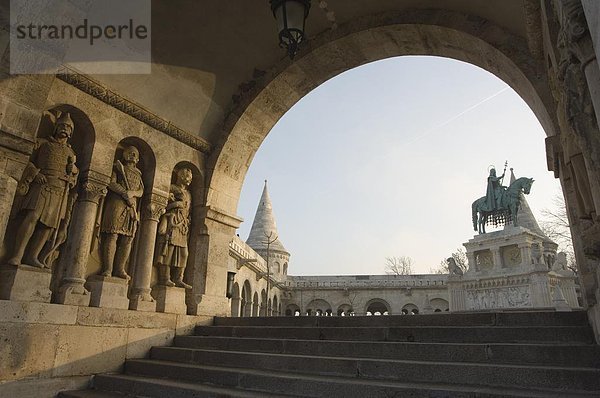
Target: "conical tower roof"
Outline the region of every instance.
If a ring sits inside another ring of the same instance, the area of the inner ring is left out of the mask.
[[[289,254],[279,239],[279,234],[277,230],[275,219],[270,198],[268,193],[267,182],[265,179],[265,184],[249,235],[246,243],[257,252],[264,252],[267,248],[267,241],[269,236],[271,241],[273,238],[277,238],[274,242],[270,242],[269,250],[284,252]]]
[[[517,222],[518,226],[526,228],[538,235],[543,236],[546,240],[550,240],[539,226],[536,219],[531,210],[525,196],[521,191],[520,196],[520,204],[519,209],[517,213]],[[516,180],[512,167],[511,169],[510,184],[511,184]]]

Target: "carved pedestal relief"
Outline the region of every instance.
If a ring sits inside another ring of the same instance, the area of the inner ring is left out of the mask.
[[[480,310],[502,308],[522,308],[531,307],[531,301],[529,287],[527,286],[516,286],[514,287],[510,287],[495,289],[485,289],[467,290],[466,295],[466,310]]]
[[[489,250],[483,250],[475,253],[475,258],[477,270],[479,271],[481,270],[492,269],[494,265],[493,256],[492,252]]]

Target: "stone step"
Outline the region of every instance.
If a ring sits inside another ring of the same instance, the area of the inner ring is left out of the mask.
[[[406,380],[417,382],[430,382],[433,374],[436,382],[443,383],[472,384],[501,387],[570,389],[600,391],[600,369],[577,367],[504,365],[496,364],[415,361],[386,359],[354,358],[277,354],[212,350],[203,350],[167,347],[157,347],[152,350],[152,358],[161,361],[169,361],[212,366],[237,367],[268,371],[285,371],[303,374],[330,375],[371,379]],[[125,366],[137,366],[134,361],[130,361]]]
[[[127,395],[117,392],[104,391],[90,390],[84,390],[80,391],[63,391],[58,394],[58,398],[131,398],[131,395]]]
[[[197,365],[151,360],[135,360],[127,362],[127,375],[101,375],[96,377],[97,388],[117,388],[121,391],[138,394],[142,392],[148,397],[159,397],[182,398],[197,397],[183,390],[164,390],[157,392],[155,384],[162,381],[151,377],[169,378],[181,382],[206,383],[253,391],[268,396],[263,392],[292,394],[305,397],[349,398],[356,397],[363,398],[414,397],[458,398],[517,397],[561,398],[568,397],[598,397],[598,391],[569,390],[565,385],[559,389],[540,388],[524,390],[510,386],[500,388],[487,386],[475,386],[452,384],[444,384],[437,381],[438,374],[431,374],[422,384],[411,380],[375,380],[363,378],[362,375],[353,377],[342,377],[330,375],[312,375],[282,372],[264,371],[253,369],[235,369],[204,365]],[[441,373],[450,372],[454,369],[443,369]]]
[[[270,327],[252,326],[197,326],[194,334],[201,336],[214,336],[313,340],[370,341],[444,342],[453,343],[513,343],[560,342],[593,344],[594,340],[593,333],[590,327],[576,326],[495,326],[491,327],[487,326],[453,327],[449,326],[411,326],[377,327],[287,327],[274,326]]]
[[[299,355],[331,356],[385,359],[392,359],[488,363],[507,364],[536,364],[583,367],[600,367],[600,347],[596,345],[572,344],[501,344],[497,343],[487,344],[380,342],[355,341],[350,344],[346,341],[244,338],[201,336],[176,336],[174,343],[175,347],[202,349],[260,352]]]
[[[225,397],[242,398],[256,398],[299,397],[283,393],[277,394],[269,393],[264,391],[258,392],[218,386],[214,385],[207,385],[162,379],[158,378],[153,379],[136,376],[124,375],[98,375],[95,379],[94,384],[95,388],[106,391],[118,390],[128,395],[108,395],[108,397],[165,398],[221,398]],[[74,398],[96,398],[93,396],[82,395],[84,396],[74,396]],[[105,393],[103,391],[91,391],[96,392]]]
[[[215,317],[214,326],[293,326],[300,327],[373,326],[516,326],[536,325],[541,326],[589,326],[585,311],[559,312],[537,311],[509,311],[493,313],[439,313],[419,315],[364,316],[346,317],[301,316],[275,317]]]

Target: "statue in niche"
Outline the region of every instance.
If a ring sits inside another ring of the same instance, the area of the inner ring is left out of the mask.
[[[14,250],[7,263],[11,265],[20,265],[25,255],[25,264],[40,268],[50,268],[50,262],[46,262],[66,238],[66,230],[75,193],[73,189],[77,182],[78,170],[76,166],[76,156],[68,141],[72,135],[74,128],[74,124],[69,114],[59,112],[56,117],[55,127],[51,137],[40,140],[34,151],[19,183],[17,190],[18,195],[22,197],[19,207],[19,212],[24,213],[24,217],[16,232]],[[40,252],[46,247],[42,259],[40,259]]]
[[[122,161],[118,160],[115,163],[104,206],[100,229],[101,237],[101,260],[102,266],[101,275],[108,277],[113,276],[125,279],[130,278],[125,269],[131,250],[132,243],[136,233],[139,220],[138,200],[143,194],[144,188],[141,172],[136,166],[139,161],[139,152],[135,146],[129,146],[123,149]]]
[[[165,214],[161,218],[158,228],[158,238],[156,262],[159,274],[158,284],[171,287],[175,286],[187,289],[192,289],[190,285],[182,281],[188,257],[188,236],[190,228],[190,212],[192,199],[189,187],[192,181],[192,171],[188,168],[181,168],[176,171],[176,182],[170,187],[169,201],[167,205]]]

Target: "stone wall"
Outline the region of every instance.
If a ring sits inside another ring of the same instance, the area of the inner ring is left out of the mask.
[[[382,314],[386,312],[391,315],[424,313],[449,310],[448,302],[447,275],[357,275],[355,276],[290,276],[286,282],[285,309],[287,315],[293,315],[296,310],[302,315],[314,315],[318,312],[324,315],[349,315]]]
[[[212,317],[157,313],[29,302],[30,303],[0,300],[0,356],[2,360],[0,368],[0,397],[54,397],[60,390],[85,387],[93,374],[119,371],[127,358],[142,358],[148,355],[150,347],[169,345],[175,335],[190,334],[195,325],[212,325]]]

